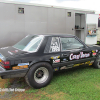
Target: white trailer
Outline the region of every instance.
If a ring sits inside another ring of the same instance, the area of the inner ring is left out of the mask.
[[[78,36],[81,40],[85,42],[86,37],[88,33],[87,30],[87,24],[86,22],[87,14],[95,14],[95,12],[94,11],[77,9],[72,9],[53,6],[42,5],[27,3],[9,2],[0,1],[0,35],[1,33],[0,42],[0,47],[9,46],[14,44],[28,34],[72,34]]]
[[[99,14],[87,14],[86,22],[87,28],[87,33],[85,41],[86,44],[97,44],[97,38],[98,24],[98,18]]]

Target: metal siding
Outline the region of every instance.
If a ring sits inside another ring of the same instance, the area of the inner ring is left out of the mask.
[[[13,45],[21,39],[28,34],[42,34],[54,33],[56,34],[61,33],[65,33],[72,34],[72,33],[71,29],[74,28],[74,12],[79,12],[81,13],[86,11],[81,11],[83,12],[76,10],[69,10],[61,8],[46,7],[40,6],[28,5],[20,4],[0,3],[0,35],[1,33],[0,42],[0,47],[9,46]],[[20,7],[24,8],[24,14],[19,14],[18,11],[18,7]],[[67,18],[67,11],[71,11],[73,17],[71,18]],[[93,13],[94,12],[90,12],[89,13]],[[88,12],[87,10],[86,13],[88,13]]]
[[[27,32],[29,34],[34,34],[47,33],[47,9],[44,7],[29,6],[26,6],[25,9],[26,9],[25,12],[25,32]]]
[[[66,33],[70,34],[75,35],[75,29],[74,31],[75,27],[75,11],[70,10],[66,10]],[[70,12],[71,12],[71,17],[68,17],[67,13]],[[73,30],[72,31],[72,29],[73,29]]]
[[[15,20],[15,5],[9,4],[0,3],[0,21],[6,21],[4,20],[8,21],[12,21]]]
[[[0,39],[0,47],[1,47],[5,46],[10,45],[10,40],[11,42],[13,37],[11,36],[11,32],[14,32],[15,30],[15,25],[14,27],[15,23],[15,5],[9,4],[0,3],[0,36],[1,34]]]
[[[48,33],[65,33],[66,32],[65,21],[65,10],[64,9],[52,8],[48,8]]]

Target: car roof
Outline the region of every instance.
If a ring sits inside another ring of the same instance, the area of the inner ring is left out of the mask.
[[[41,35],[49,37],[50,35],[50,37],[53,36],[59,36],[60,37],[62,36],[65,37],[63,36],[68,37],[74,37],[76,35],[68,34],[61,34],[63,33],[59,34],[60,33],[56,34],[58,33],[53,33],[49,34],[29,34],[33,36],[36,35]]]

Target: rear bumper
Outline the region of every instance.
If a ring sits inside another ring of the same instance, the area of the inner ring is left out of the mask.
[[[0,75],[2,79],[9,78],[20,77],[24,77],[28,71],[30,69],[28,68],[23,69],[11,70],[6,70],[2,67],[0,65]]]

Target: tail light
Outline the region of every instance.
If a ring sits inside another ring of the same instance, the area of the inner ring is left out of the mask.
[[[10,67],[10,62],[9,61],[5,61],[1,60],[1,63],[4,65],[2,65],[5,69],[9,69]]]
[[[11,67],[9,66],[4,66],[5,69],[9,69]]]

